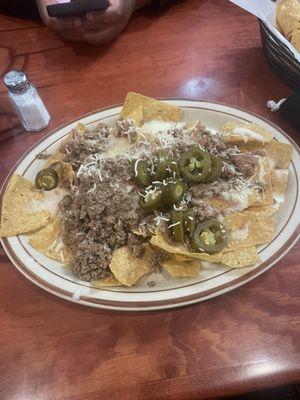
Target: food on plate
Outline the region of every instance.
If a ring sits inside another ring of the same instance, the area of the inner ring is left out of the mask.
[[[40,253],[69,266],[76,277],[98,287],[125,285],[130,286],[137,284],[142,277],[151,273],[162,273],[174,278],[193,278],[200,275],[203,262],[234,268],[250,267],[260,261],[257,246],[271,242],[275,234],[276,215],[283,200],[288,180],[288,170],[293,146],[275,140],[270,132],[252,123],[225,122],[216,133],[199,121],[183,122],[181,108],[134,93],[128,93],[119,118],[109,125],[101,124],[85,126],[81,122],[64,138],[54,152],[50,154],[32,182],[16,174],[13,175],[5,192],[2,207],[1,236],[12,236],[25,233],[29,235],[29,244]]]
[[[51,222],[41,229],[31,234],[29,238],[29,242],[31,245],[33,247],[41,253],[52,259],[60,261],[64,263],[68,263],[71,258],[70,249],[63,244],[61,236],[61,222],[59,216],[51,220]]]
[[[279,31],[285,36],[298,51],[300,51],[300,22],[299,24],[300,16],[300,4],[298,0],[280,0],[276,8],[276,26]]]
[[[11,178],[4,194],[2,205],[0,236],[12,236],[25,233],[30,232],[43,227],[49,223],[51,218],[51,214],[47,208],[47,205],[44,201],[44,193],[35,189],[34,185],[32,182],[17,174],[14,174]]]
[[[121,118],[126,119],[133,119],[138,126],[139,126],[148,121],[154,120],[180,122],[182,114],[182,110],[178,107],[144,96],[140,94],[134,93],[128,93],[125,100],[120,116]]]

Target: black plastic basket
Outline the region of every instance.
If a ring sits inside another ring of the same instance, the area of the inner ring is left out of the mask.
[[[259,19],[262,44],[263,50],[268,61],[270,65],[280,78],[284,82],[289,86],[295,91],[300,92],[300,63],[296,60],[294,55],[286,45],[272,33],[268,27]]]

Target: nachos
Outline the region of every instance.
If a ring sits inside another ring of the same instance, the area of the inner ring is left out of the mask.
[[[89,128],[80,123],[61,143],[57,152],[50,155],[32,182],[16,174],[12,176],[3,198],[0,236],[29,234],[29,244],[43,254],[68,265],[77,278],[91,282],[97,287],[121,285],[132,286],[143,276],[163,269],[174,278],[198,277],[203,262],[225,265],[229,268],[239,268],[254,265],[259,261],[257,246],[270,242],[275,235],[276,215],[283,200],[288,180],[288,169],[293,146],[275,140],[270,132],[252,123],[224,123],[217,132],[209,130],[201,121],[182,122],[182,110],[178,107],[129,92],[119,118],[110,125],[99,124]],[[47,205],[49,193],[55,194],[59,192],[57,207],[51,213]]]

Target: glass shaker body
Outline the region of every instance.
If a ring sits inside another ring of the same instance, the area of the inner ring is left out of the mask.
[[[12,71],[4,77],[4,82],[9,89],[8,95],[13,106],[22,123],[23,127],[28,131],[40,131],[49,125],[51,119],[49,114],[35,87],[31,85],[26,74],[20,71]]]

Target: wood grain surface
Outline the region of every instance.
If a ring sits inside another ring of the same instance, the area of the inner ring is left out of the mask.
[[[19,274],[0,249],[0,400],[41,400],[158,399],[171,400],[212,399],[300,381],[300,292],[299,265],[300,248],[299,244],[272,269],[252,282],[221,297],[196,305],[172,311],[132,314],[90,309],[58,299],[36,287]],[[122,102],[127,91],[138,91],[150,96],[216,100],[243,107],[275,122],[299,143],[298,133],[277,114],[271,114],[265,106],[267,100],[285,97],[291,92],[271,71],[262,53],[257,20],[225,0],[186,0],[175,4],[163,12],[147,9],[136,14],[123,34],[111,44],[96,47],[64,41],[38,23],[0,16],[0,75],[12,68],[24,68],[38,89],[52,116],[51,126],[41,133],[25,133],[9,105],[4,85],[0,83],[0,182],[2,182],[16,160],[36,141],[50,130],[80,115],[103,107]]]

